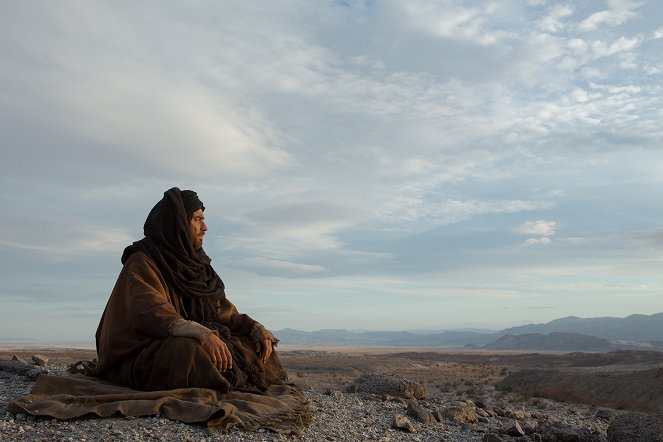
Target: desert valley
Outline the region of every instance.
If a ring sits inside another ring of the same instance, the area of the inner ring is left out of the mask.
[[[287,436],[264,430],[249,432],[237,430],[225,435],[211,435],[203,425],[184,424],[158,416],[142,417],[85,418],[63,421],[6,411],[9,401],[30,391],[38,374],[42,372],[67,376],[67,368],[77,361],[94,359],[95,353],[91,348],[37,347],[5,346],[0,349],[0,407],[4,410],[0,424],[0,439],[4,441],[114,441],[118,440],[257,441],[293,440],[312,441],[328,440],[423,441],[597,441],[655,440],[662,435],[659,416],[663,411],[663,352],[637,350],[622,350],[607,352],[539,352],[480,349],[441,349],[401,347],[317,347],[283,344],[279,355],[289,371],[290,381],[306,388],[314,418],[313,423],[299,435]]]

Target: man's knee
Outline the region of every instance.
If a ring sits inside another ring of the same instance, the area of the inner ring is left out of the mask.
[[[208,359],[205,351],[200,342],[196,339],[190,337],[170,336],[164,340],[161,346],[160,352],[172,353],[177,358],[192,357],[197,359],[199,358]]]
[[[199,341],[189,337],[178,337],[170,336],[164,341],[159,351],[160,355],[155,362],[161,365],[159,371],[161,376],[166,376],[168,380],[168,388],[195,387],[222,389],[228,385],[214,365]]]

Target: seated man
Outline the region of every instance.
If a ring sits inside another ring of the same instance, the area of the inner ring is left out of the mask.
[[[194,191],[172,188],[164,193],[164,197],[151,209],[144,226],[145,238],[127,247],[122,256],[123,267],[107,304],[96,333],[96,342],[99,359],[98,372],[100,378],[138,390],[160,390],[184,387],[199,387],[225,391],[236,388],[265,390],[268,385],[286,383],[287,376],[273,348],[279,341],[258,322],[239,312],[226,297],[223,283],[211,265],[211,261],[202,248],[203,237],[207,229],[204,216],[204,207]]]

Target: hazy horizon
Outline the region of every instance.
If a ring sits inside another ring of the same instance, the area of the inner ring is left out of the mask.
[[[355,329],[340,329],[330,328],[307,330],[295,329],[288,327],[274,331],[276,332],[278,337],[278,332],[287,329],[309,333],[328,331],[345,331],[353,333],[378,332],[403,332],[415,334],[426,335],[448,332],[467,332],[492,334],[521,325],[539,325],[543,323],[534,323],[530,324],[521,324],[501,329],[489,329],[471,328],[467,329],[459,328],[440,329],[434,330],[410,329],[401,330],[387,329],[377,330]],[[0,336],[0,345],[18,346],[23,345],[90,345],[94,347],[94,336],[87,339],[61,340],[39,340]],[[579,318],[582,319],[592,319],[615,318],[615,317],[595,317],[591,318]],[[350,346],[363,345],[366,344],[346,344]],[[316,343],[311,345],[329,345]],[[553,320],[564,319],[566,318],[556,318]],[[296,345],[309,345],[307,344],[293,344]]]
[[[394,330],[480,328],[498,329],[570,316],[587,317],[658,313],[663,289],[663,207],[658,199],[663,182],[663,25],[663,3],[654,1],[590,0],[578,4],[548,0],[495,0],[480,7],[472,0],[279,2],[202,1],[192,4],[169,2],[7,2],[0,17],[0,126],[3,136],[0,151],[0,336],[59,341],[92,338],[120,268],[122,249],[142,236],[142,226],[151,207],[173,186],[197,191],[205,206],[209,230],[203,245],[225,283],[229,300],[269,328]]]

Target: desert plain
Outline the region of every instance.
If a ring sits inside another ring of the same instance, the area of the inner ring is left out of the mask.
[[[303,387],[307,392],[314,418],[313,423],[299,435],[287,436],[264,430],[249,432],[237,430],[221,435],[210,434],[203,425],[185,424],[157,416],[140,418],[84,418],[68,421],[9,413],[6,406],[10,401],[29,392],[36,381],[26,376],[0,371],[0,441],[112,441],[119,440],[258,441],[291,440],[313,441],[356,440],[394,441],[401,440],[424,441],[608,441],[610,425],[625,415],[658,416],[663,412],[663,353],[652,351],[620,351],[601,353],[522,352],[455,348],[359,347],[322,347],[281,345],[278,354],[288,370],[290,381]],[[48,358],[45,370],[52,374],[67,375],[67,367],[77,361],[94,359],[96,355],[93,347],[41,346],[0,346],[0,361],[16,357],[30,362],[35,354]],[[421,386],[425,394],[405,396],[380,390],[373,391],[361,381],[367,377],[398,379]],[[404,417],[408,425],[396,425],[399,417]]]

